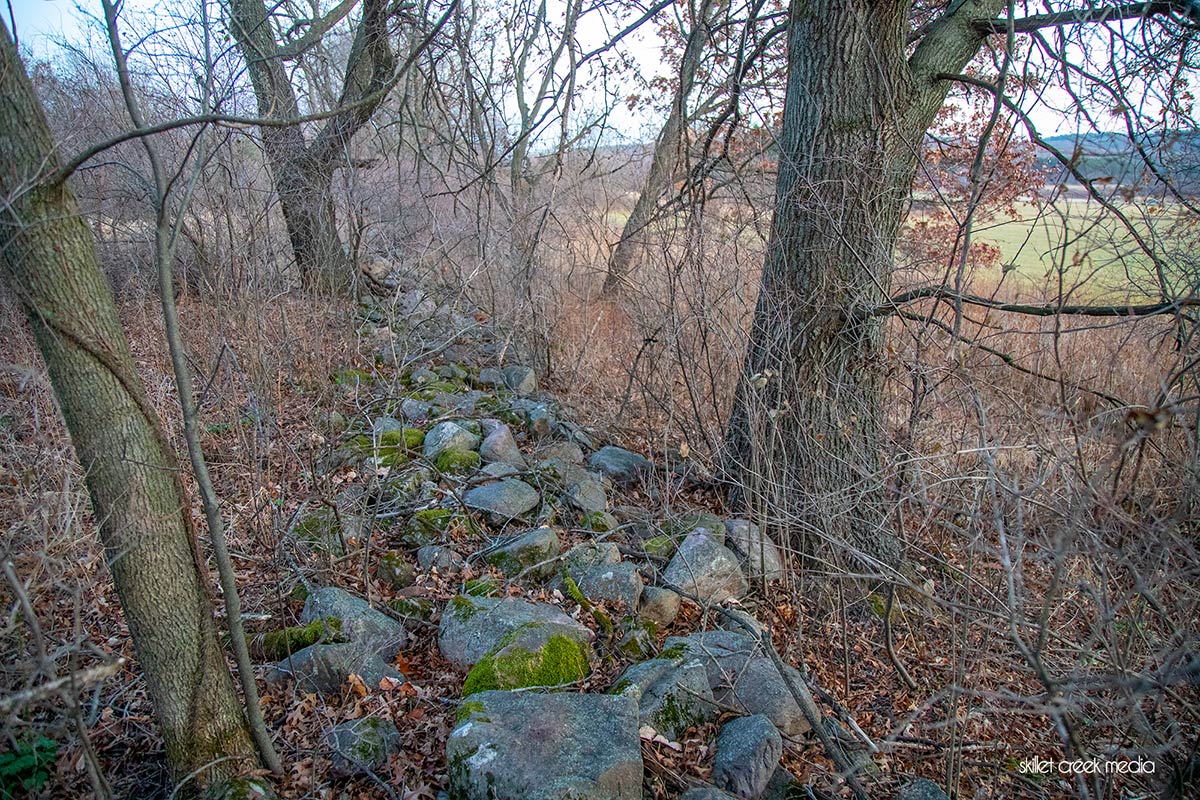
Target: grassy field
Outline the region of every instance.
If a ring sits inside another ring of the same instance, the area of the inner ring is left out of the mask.
[[[1002,275],[977,275],[987,285],[1004,276],[1004,283],[1023,293],[1057,295],[1060,285],[1075,298],[1135,299],[1158,296],[1159,290],[1153,263],[1141,250],[1135,237],[1117,217],[1083,200],[1069,200],[1041,209],[1029,203],[1018,208],[1018,217],[982,220],[976,228],[976,239],[999,247]],[[1165,253],[1172,270],[1167,279],[1178,285],[1189,280],[1189,271],[1170,251],[1182,249],[1191,228],[1183,215],[1171,207],[1126,205],[1120,208],[1144,240],[1157,242],[1156,248]]]

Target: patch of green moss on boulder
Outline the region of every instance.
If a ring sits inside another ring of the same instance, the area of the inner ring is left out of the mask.
[[[603,511],[585,511],[582,516],[582,526],[587,529],[594,532],[601,533],[611,531],[617,528],[619,524],[615,517],[610,513]]]
[[[590,673],[590,646],[559,632],[544,637],[544,623],[530,623],[506,635],[497,647],[472,668],[463,686],[463,697],[489,690],[510,690],[534,687],[558,687],[571,684],[586,678]]]
[[[376,571],[377,577],[398,589],[406,588],[414,583],[416,578],[414,567],[408,562],[403,553],[396,551],[387,551],[380,556]]]
[[[418,510],[411,517],[402,538],[405,543],[411,546],[418,547],[440,541],[450,529],[455,520],[456,513],[450,509],[440,508]]]
[[[308,514],[297,523],[293,529],[293,534],[298,542],[318,550],[322,550],[338,556],[345,555],[345,541],[337,513],[331,507],[322,507]]]
[[[305,625],[292,626],[275,631],[263,633],[254,640],[255,649],[260,657],[268,661],[279,661],[307,647],[320,642],[339,641],[341,628],[341,620],[335,617],[326,617]]]
[[[480,597],[487,596],[496,596],[500,594],[500,584],[494,577],[488,576],[485,576],[468,580],[464,584],[463,592],[467,595]]]
[[[670,535],[664,534],[660,534],[647,539],[642,542],[643,550],[649,555],[664,558],[669,558],[674,554],[678,546],[676,539]]]
[[[390,607],[402,620],[424,620],[429,618],[433,611],[433,603],[429,600],[424,598],[400,597],[389,602]]]
[[[478,470],[481,464],[481,457],[478,452],[465,450],[449,449],[438,454],[435,461],[435,466],[440,473],[450,475],[463,475],[470,474]]]

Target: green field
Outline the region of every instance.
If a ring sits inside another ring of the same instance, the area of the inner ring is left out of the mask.
[[[1002,266],[974,276],[976,281],[988,286],[1003,277],[1004,284],[1024,293],[1057,295],[1060,280],[1063,290],[1076,297],[1133,299],[1159,296],[1160,290],[1152,259],[1141,250],[1134,234],[1114,215],[1084,201],[1071,199],[1041,210],[1029,203],[1017,208],[1018,216],[979,221],[975,229],[975,240],[998,246]],[[1119,207],[1138,233],[1168,263],[1167,279],[1177,290],[1194,281],[1194,266],[1182,263],[1196,225],[1176,208],[1128,204]]]

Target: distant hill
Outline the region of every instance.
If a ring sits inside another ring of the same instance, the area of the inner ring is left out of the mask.
[[[1173,131],[1168,133],[1145,135],[1139,141],[1142,153],[1125,134],[1110,132],[1094,132],[1047,137],[1045,142],[1075,161],[1081,173],[1089,179],[1111,178],[1113,184],[1140,189],[1148,187],[1155,183],[1152,172],[1156,170],[1170,177],[1181,190],[1190,193],[1200,193],[1200,133],[1193,131]],[[1076,183],[1053,155],[1043,150],[1038,153],[1038,162],[1046,168],[1053,182]]]

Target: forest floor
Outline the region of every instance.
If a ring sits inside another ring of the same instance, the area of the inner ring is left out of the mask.
[[[490,576],[502,593],[553,604],[596,627],[569,596],[531,581],[511,581],[493,568],[470,567],[462,575],[418,574],[415,584],[398,590],[378,575],[376,554],[404,549],[405,516],[381,519],[340,558],[295,549],[292,534],[304,512],[380,482],[389,470],[348,463],[329,469],[330,458],[386,408],[412,394],[411,371],[454,363],[472,371],[501,363],[507,350],[469,338],[437,344],[398,329],[398,367],[378,360],[378,328],[343,305],[287,298],[233,309],[184,300],[182,311],[200,389],[203,443],[230,525],[231,545],[251,636],[298,622],[306,585],[340,586],[384,608],[401,597],[432,601],[431,619],[409,623],[411,639],[394,663],[407,680],[390,692],[349,682],[336,696],[302,692],[292,684],[264,686],[261,705],[287,772],[277,786],[282,798],[434,798],[448,786],[444,744],[453,727],[464,674],[440,655],[437,643],[438,609],[461,591],[464,580]],[[837,705],[823,708],[855,726],[879,749],[863,779],[873,796],[888,797],[911,776],[929,777],[961,798],[1055,797],[1073,794],[1067,778],[1020,774],[1018,764],[1029,757],[1060,758],[1061,744],[1050,718],[1035,711],[1042,690],[994,625],[978,626],[928,599],[955,593],[962,576],[978,569],[955,554],[955,537],[932,530],[913,552],[912,571],[929,595],[900,593],[889,617],[882,596],[823,591],[802,570],[742,603],[770,628],[777,651]],[[51,665],[61,674],[124,658],[126,664],[114,677],[78,692],[80,714],[116,796],[166,796],[162,751],[124,621],[98,544],[83,485],[35,349],[21,329],[3,343],[0,421],[0,499],[8,553],[40,624],[41,648],[18,612],[8,615],[1,630],[5,691],[31,684]],[[45,702],[7,720],[11,742],[44,735],[56,744],[42,797],[88,796],[85,759],[70,713],[59,703]],[[644,451],[660,467],[658,479],[640,487],[614,490],[609,505],[640,508],[657,521],[701,510],[725,515],[722,497],[709,486],[680,478],[646,438],[613,442]],[[402,743],[378,778],[336,776],[322,738],[331,725],[366,716],[390,718],[402,733]],[[647,796],[670,798],[710,777],[715,722],[692,729],[676,743],[643,741]],[[123,312],[148,393],[171,431],[179,427],[166,355],[153,303],[127,303]],[[845,791],[815,739],[788,741],[782,765],[815,792],[841,796]],[[486,526],[462,526],[445,531],[447,542],[463,553],[478,552],[500,534]],[[689,605],[655,640],[714,625],[700,608]],[[611,440],[587,409],[557,405],[561,419],[572,419],[598,444]],[[629,660],[610,650],[585,687],[602,692]],[[560,529],[564,549],[593,535],[570,522]],[[541,387],[552,404],[558,388],[552,378]],[[527,432],[517,438],[527,452],[537,444]],[[458,490],[452,479],[439,488],[444,496]],[[896,660],[888,655],[888,625]]]

